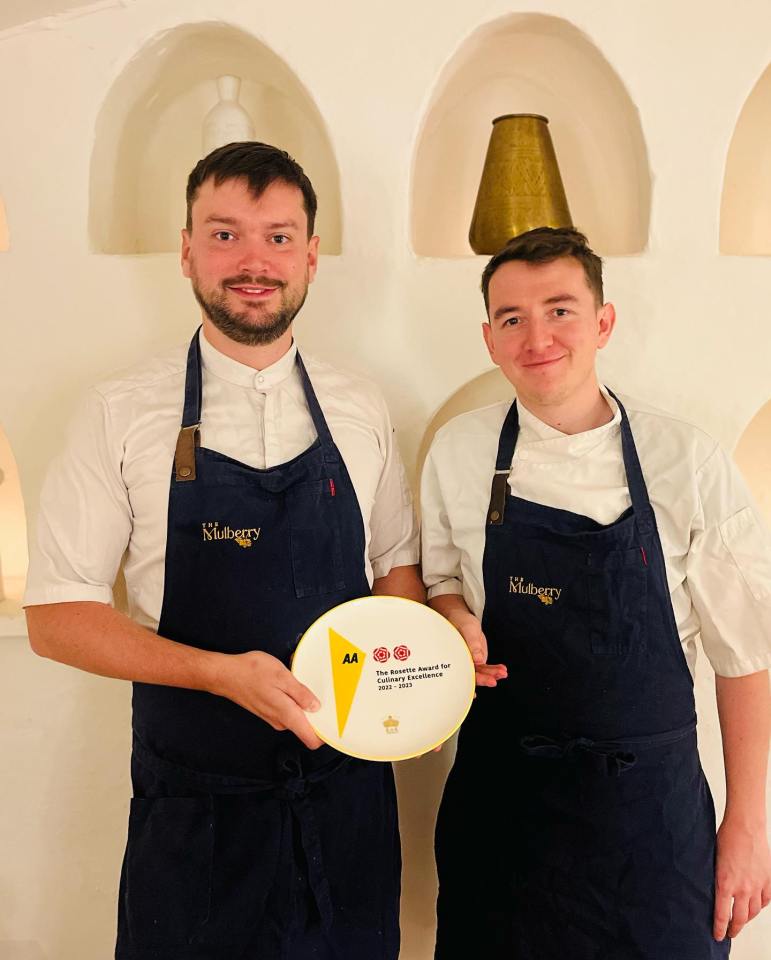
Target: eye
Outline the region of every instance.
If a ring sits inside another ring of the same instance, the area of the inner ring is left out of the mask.
[[[571,312],[566,308],[560,308],[558,307],[554,309],[554,315],[559,318],[563,318],[568,316]]]
[[[277,245],[284,245],[290,242],[291,238],[284,234],[276,234],[271,237],[272,242]]]
[[[504,318],[502,325],[503,327],[510,326],[515,326],[521,324],[521,317],[514,315]]]
[[[235,234],[228,230],[219,230],[214,233],[214,237],[219,240],[225,241],[234,240],[235,238]]]

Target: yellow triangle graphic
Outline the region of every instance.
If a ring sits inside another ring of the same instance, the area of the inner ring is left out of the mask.
[[[329,627],[329,640],[334,692],[339,736],[342,736],[360,679],[366,655],[364,652],[334,630]]]

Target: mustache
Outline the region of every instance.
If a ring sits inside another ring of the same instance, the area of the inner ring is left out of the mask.
[[[226,279],[222,281],[223,286],[251,286],[275,288],[284,288],[287,284],[283,281],[262,275],[254,276],[246,274],[242,274],[236,277]]]

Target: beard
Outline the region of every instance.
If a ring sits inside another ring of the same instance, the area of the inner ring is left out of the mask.
[[[307,274],[304,285],[296,291],[287,291],[287,283],[264,277],[252,277],[245,275],[223,281],[220,290],[204,293],[198,282],[198,277],[194,273],[191,277],[193,293],[203,312],[217,329],[234,342],[249,346],[270,344],[282,336],[290,326],[306,299],[308,287]],[[270,313],[259,304],[239,312],[228,307],[226,287],[239,284],[255,286],[277,287],[280,291],[281,302],[279,307]]]

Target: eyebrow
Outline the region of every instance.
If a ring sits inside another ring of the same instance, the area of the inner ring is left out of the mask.
[[[236,218],[212,214],[205,219],[204,224],[215,223],[236,226],[241,222]],[[270,223],[265,226],[266,230],[285,229],[299,229],[298,224],[293,220],[289,220],[282,222],[276,222]]]
[[[567,293],[562,293],[551,296],[542,302],[546,305],[551,305],[559,303],[573,303],[578,302],[578,298],[571,294]],[[498,319],[504,315],[510,313],[517,313],[521,308],[517,305],[502,306],[497,309],[493,315],[493,319]]]

